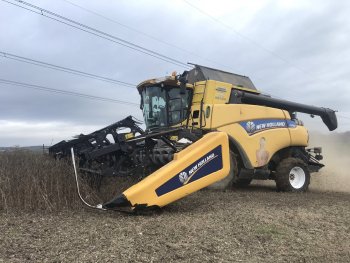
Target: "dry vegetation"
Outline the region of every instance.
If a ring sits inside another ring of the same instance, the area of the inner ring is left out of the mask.
[[[69,160],[55,160],[50,156],[39,153],[33,153],[29,151],[17,150],[0,154],[0,210],[7,212],[24,211],[38,211],[53,212],[82,210],[83,206],[77,194],[76,185],[73,168]],[[79,183],[83,197],[92,204],[95,204],[107,201],[134,183],[134,179],[125,178],[121,179],[115,178],[105,178],[102,182],[98,191],[96,186],[98,181],[87,180],[80,178]]]
[[[81,209],[81,204],[76,193],[76,188],[71,166],[66,161],[56,161],[49,157],[36,153],[32,153],[28,151],[17,150],[10,152],[0,154],[0,209],[7,212],[14,211],[41,211],[39,210],[51,211]],[[83,187],[87,190],[87,185],[83,183]]]

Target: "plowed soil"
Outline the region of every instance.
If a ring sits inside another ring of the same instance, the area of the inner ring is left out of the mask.
[[[221,191],[203,190],[164,208],[160,213],[140,216],[133,216],[111,212],[102,212],[90,210],[75,212],[65,212],[57,214],[29,213],[0,213],[0,262],[170,262],[174,261],[183,262],[344,262],[350,262],[350,194],[320,191],[316,189],[304,194],[284,193],[276,192],[273,184],[255,184],[246,189]]]

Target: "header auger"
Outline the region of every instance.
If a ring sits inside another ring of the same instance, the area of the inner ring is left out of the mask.
[[[298,192],[307,190],[310,182],[310,173],[317,171],[324,166],[318,161],[322,160],[321,147],[308,149],[308,133],[302,122],[297,117],[297,112],[320,116],[330,131],[337,128],[337,119],[334,111],[327,108],[316,107],[273,98],[258,91],[248,77],[197,65],[193,69],[180,75],[175,74],[161,79],[151,79],[143,82],[137,86],[141,99],[141,103],[146,129],[139,128],[139,123],[130,116],[105,128],[87,135],[80,135],[75,139],[58,143],[50,148],[50,154],[60,159],[69,156],[72,148],[78,160],[78,171],[88,176],[129,176],[139,178],[138,182],[113,199],[94,207],[103,209],[124,210],[134,211],[164,206],[198,190],[222,180],[227,185],[247,185],[254,179],[276,180],[277,190]]]

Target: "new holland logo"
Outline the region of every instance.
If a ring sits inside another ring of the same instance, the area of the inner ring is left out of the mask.
[[[247,132],[252,133],[255,131],[255,126],[254,122],[250,121],[249,120],[246,124],[246,128]]]
[[[263,131],[271,129],[282,128],[294,128],[297,126],[295,122],[291,120],[277,119],[261,119],[259,120],[252,120],[245,122],[245,121],[240,123],[240,124],[246,131],[249,135],[250,135]]]
[[[179,179],[182,184],[183,184],[187,181],[188,177],[188,174],[185,172],[181,172],[179,175]]]
[[[209,176],[223,168],[222,147],[223,146],[219,145],[214,148],[182,170],[177,172],[176,174],[161,185],[155,190],[157,196],[161,196],[182,187],[195,182],[207,176]]]
[[[184,171],[183,171],[179,174],[179,178],[180,182],[184,185],[188,183],[194,175],[195,174],[203,167],[211,161],[217,157],[218,156],[214,154],[216,153],[210,153],[205,157],[202,159],[201,159],[188,170],[188,172]]]

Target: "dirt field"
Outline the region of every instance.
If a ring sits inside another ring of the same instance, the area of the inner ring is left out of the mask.
[[[134,216],[110,212],[102,212],[83,209],[75,194],[74,183],[70,167],[60,163],[53,163],[45,158],[19,154],[10,158],[0,157],[0,262],[203,262],[350,262],[350,183],[348,171],[343,166],[350,163],[348,147],[336,151],[331,147],[325,148],[325,162],[327,166],[322,173],[313,175],[309,192],[302,194],[276,192],[273,182],[254,182],[248,189],[219,191],[203,190],[166,207],[159,213],[146,216]],[[18,212],[26,208],[27,212]]]
[[[277,193],[273,187],[256,185],[247,190],[221,192],[204,190],[165,208],[161,213],[150,216],[132,216],[115,213],[105,213],[86,210],[82,212],[67,212],[56,214],[21,213],[0,214],[0,262],[22,262],[26,261],[47,262],[153,262],[181,261],[186,262],[273,262],[350,262],[350,195],[345,193],[319,192],[315,190],[305,194]]]

